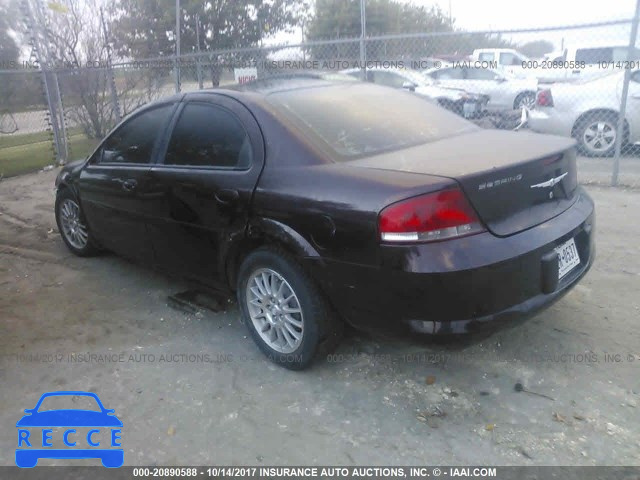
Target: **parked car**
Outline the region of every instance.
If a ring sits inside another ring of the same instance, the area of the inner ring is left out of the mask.
[[[489,110],[506,110],[526,108],[532,108],[535,103],[537,87],[537,81],[533,79],[521,79],[507,73],[502,73],[497,70],[488,68],[477,68],[470,66],[450,66],[445,68],[435,68],[424,70],[422,73],[435,81],[438,86],[459,88],[487,95],[489,99],[487,106]]]
[[[604,71],[613,72],[629,68],[627,60],[634,62],[640,61],[640,50],[636,48],[630,50],[628,45],[610,45],[598,43],[590,45],[570,46],[561,51],[557,51],[546,55],[543,61],[536,62],[535,66],[545,65],[534,70],[535,74],[541,82],[547,83],[561,81],[571,81],[579,79],[586,79],[601,76]]]
[[[410,70],[393,68],[373,68],[366,70],[366,81],[394,88],[406,89],[429,99],[443,107],[467,118],[474,118],[483,114],[489,101],[489,96],[469,92],[463,89],[436,85],[433,80],[422,76],[419,72]],[[362,80],[362,69],[349,69],[341,72]]]
[[[562,83],[554,84],[538,92],[536,106],[528,115],[528,124],[531,129],[538,132],[574,137],[578,142],[578,146],[583,153],[590,156],[610,156],[614,152],[617,133],[616,129],[623,87],[624,72],[603,74],[599,77],[580,81],[576,83]],[[623,144],[640,142],[640,71],[636,70],[631,74],[626,111]]]
[[[532,75],[530,71],[523,67],[524,63],[530,61],[528,57],[514,49],[504,48],[482,48],[474,50],[471,56],[471,61],[474,65],[478,62],[484,64],[479,66],[485,66],[496,69],[503,73],[510,74],[519,78],[526,78]]]
[[[527,317],[557,301],[589,270],[594,257],[594,205],[587,193],[577,184],[574,141],[560,137],[482,129],[411,92],[365,83],[302,78],[261,80],[229,89],[190,92],[149,104],[122,121],[86,160],[64,167],[56,179],[56,219],[64,242],[73,253],[85,257],[103,248],[171,271],[206,285],[236,293],[241,317],[257,345],[270,359],[289,368],[303,368],[338,341],[343,319],[356,327],[369,330],[393,329],[417,335],[473,332]]]

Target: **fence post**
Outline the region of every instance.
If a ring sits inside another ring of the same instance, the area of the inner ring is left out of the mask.
[[[196,43],[197,45],[196,50],[198,54],[196,58],[197,78],[200,91],[203,89],[203,83],[201,66],[200,47],[199,23],[199,15],[196,14],[195,18],[196,22]]]
[[[31,36],[32,54],[40,68],[49,116],[50,125],[53,133],[54,151],[54,161],[59,164],[64,163],[63,153],[61,148],[60,133],[56,108],[51,95],[48,72],[48,55],[43,56],[40,41],[41,37],[46,39],[45,33],[40,29],[40,25],[37,23],[36,16],[33,9],[34,7],[29,0],[23,0],[23,11],[26,17],[28,30]]]
[[[365,39],[366,35],[366,19],[365,8],[366,10],[365,0],[360,0],[361,29],[360,48],[360,60],[362,72],[362,80],[366,81],[366,43]]]
[[[59,163],[63,164],[67,162],[69,159],[68,136],[66,128],[66,121],[59,83],[57,71],[52,72],[57,103],[56,108],[58,111],[58,117],[56,121],[59,131],[58,141],[60,142],[59,153],[62,153]]]
[[[100,7],[100,15],[103,32],[107,55],[107,74],[109,78],[112,106],[115,116],[116,123],[120,122],[121,118],[121,114],[118,101],[117,92],[115,81],[115,76],[112,65],[111,50],[102,7]]]
[[[612,186],[617,186],[618,182],[620,163],[620,159],[622,144],[624,133],[624,122],[626,113],[626,109],[631,70],[627,68],[624,73],[624,78],[619,113],[617,123],[615,148],[613,168],[611,183]],[[638,26],[640,18],[640,0],[636,0],[636,7],[634,16],[632,22],[629,40],[629,47],[627,51],[627,62],[631,62],[635,58],[632,54],[635,46],[638,30]]]
[[[175,60],[174,64],[175,68],[175,93],[180,93],[181,74],[180,69],[180,0],[176,0],[175,11],[176,9],[176,45]]]

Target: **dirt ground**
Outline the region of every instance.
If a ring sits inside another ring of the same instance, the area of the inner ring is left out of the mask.
[[[65,248],[55,227],[53,181],[57,171],[50,171],[0,181],[0,440],[0,465],[13,465],[16,442],[15,422],[48,390],[80,390],[96,392],[124,423],[122,439],[126,465],[253,464],[274,465],[339,464],[640,465],[640,253],[638,249],[640,190],[588,187],[597,204],[597,260],[589,275],[559,303],[526,323],[475,342],[446,345],[377,338],[351,332],[336,353],[316,363],[311,370],[296,373],[279,368],[264,359],[248,337],[235,306],[222,313],[204,311],[191,315],[168,307],[167,296],[185,289],[183,283],[108,254],[87,260],[74,257]],[[513,390],[517,382],[552,399]],[[70,461],[41,460],[40,464],[66,464]]]

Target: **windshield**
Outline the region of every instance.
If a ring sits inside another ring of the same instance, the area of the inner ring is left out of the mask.
[[[292,123],[302,129],[309,139],[331,153],[335,160],[347,160],[426,143],[478,129],[475,125],[452,113],[443,109],[412,93],[401,90],[393,90],[369,84],[354,83],[292,90],[271,94],[268,98]]]
[[[425,84],[430,85],[433,83],[431,79],[427,77],[425,77],[417,71],[407,70],[402,70],[400,73],[409,80],[419,86]]]

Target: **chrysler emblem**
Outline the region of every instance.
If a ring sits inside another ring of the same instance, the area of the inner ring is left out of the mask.
[[[565,172],[565,173],[559,176],[538,184],[531,185],[530,188],[543,188],[552,187],[559,183],[568,173],[569,172]]]

